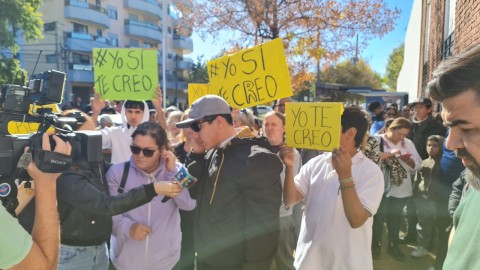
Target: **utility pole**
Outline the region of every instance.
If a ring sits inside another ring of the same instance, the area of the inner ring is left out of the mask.
[[[163,95],[163,107],[166,108],[167,91],[166,80],[166,54],[167,56],[166,49],[166,42],[167,34],[166,36],[167,28],[166,24],[167,18],[167,13],[166,11],[168,7],[168,0],[162,0],[162,16],[161,20],[162,24],[162,79],[163,87],[162,85]]]
[[[58,30],[57,21],[54,21],[55,27],[55,46],[56,64],[56,69],[59,70],[60,70],[60,57],[61,59],[59,52],[59,44],[60,46],[58,39]]]

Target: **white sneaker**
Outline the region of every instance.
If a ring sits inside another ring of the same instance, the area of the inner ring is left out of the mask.
[[[429,253],[428,252],[424,247],[420,246],[416,248],[411,254],[411,256],[418,258],[425,256]]]

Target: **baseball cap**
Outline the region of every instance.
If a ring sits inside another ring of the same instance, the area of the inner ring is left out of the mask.
[[[423,104],[428,108],[432,107],[433,103],[432,102],[429,98],[423,97],[419,97],[414,100],[414,101],[409,104],[409,107],[411,107],[417,104]]]
[[[231,112],[230,107],[226,101],[222,98],[218,96],[214,95],[206,95],[196,100],[191,106],[188,118],[183,121],[177,123],[176,126],[178,128],[185,128],[189,127],[193,123],[199,121],[208,116],[215,115],[230,114]]]

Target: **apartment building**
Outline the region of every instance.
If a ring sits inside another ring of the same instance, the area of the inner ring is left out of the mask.
[[[94,82],[92,48],[155,48],[158,52],[159,82],[161,86],[165,78],[167,92],[166,92],[168,103],[184,105],[186,101],[186,92],[187,86],[186,79],[188,70],[192,67],[193,61],[186,56],[193,51],[193,41],[189,36],[192,30],[181,26],[179,20],[181,14],[175,5],[175,1],[159,0],[44,0],[40,11],[43,15],[44,27],[44,38],[32,44],[22,44],[19,54],[22,65],[31,75],[38,58],[38,63],[35,69],[35,73],[51,69],[61,70],[67,74],[67,79],[64,96],[64,100],[73,100],[77,97],[81,97],[83,101],[87,101],[93,94]]]
[[[426,85],[432,78],[432,74],[441,61],[447,58],[464,51],[474,45],[480,43],[480,1],[476,0],[414,0],[405,43],[405,58],[403,66],[398,79],[399,91],[409,91],[415,94],[413,97],[425,95]]]

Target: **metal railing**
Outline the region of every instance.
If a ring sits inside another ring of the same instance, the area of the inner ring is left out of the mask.
[[[72,6],[90,9],[93,10],[103,13],[108,16],[108,13],[107,9],[103,8],[103,7],[92,4],[85,2],[78,1],[74,0],[65,0],[65,5],[68,6]]]
[[[454,36],[454,32],[455,34],[454,30],[444,41],[442,44],[441,58],[442,60],[447,58],[453,54]]]

